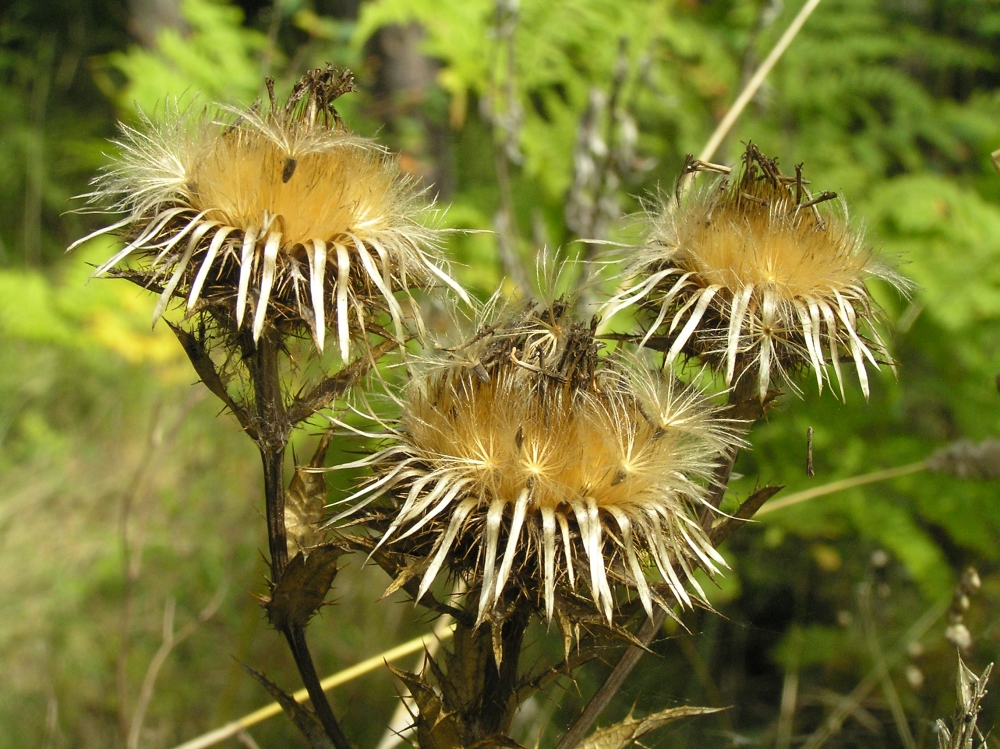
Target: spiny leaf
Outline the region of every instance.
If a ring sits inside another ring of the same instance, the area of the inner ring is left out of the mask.
[[[414,716],[418,743],[421,749],[463,749],[463,744],[461,726],[454,713],[446,711],[441,699],[432,687],[426,683],[421,676],[400,670],[388,665],[391,672],[402,681],[409,691],[417,707],[418,715]]]
[[[345,551],[333,545],[325,545],[313,549],[307,558],[300,554],[296,555],[288,564],[281,578],[273,588],[270,598],[263,601],[270,623],[280,631],[290,626],[304,627],[323,603],[337,572],[337,560]]]
[[[986,741],[977,726],[978,715],[981,709],[980,704],[987,694],[986,687],[993,665],[989,664],[979,677],[967,667],[959,655],[956,681],[957,703],[953,724],[953,731],[949,731],[943,721],[939,720],[935,724],[939,749],[973,749],[975,739],[979,738],[979,749],[985,749]]]
[[[483,687],[482,680],[489,661],[492,646],[490,637],[484,635],[483,629],[473,630],[467,627],[458,627],[453,637],[452,650],[447,659],[448,669],[446,699],[457,698],[464,707],[480,702]],[[442,690],[446,689],[442,682]]]
[[[684,706],[664,710],[649,715],[641,719],[636,719],[630,716],[620,722],[598,730],[580,744],[578,749],[625,749],[647,733],[681,719],[719,712],[726,708],[716,708]]]
[[[241,664],[245,670],[259,682],[281,706],[290,719],[308,739],[312,749],[334,749],[334,745],[311,710],[296,701],[292,696],[285,692],[263,674],[244,664]]]
[[[287,550],[290,559],[301,553],[307,557],[316,541],[318,533],[324,517],[327,488],[323,473],[316,470],[323,467],[328,446],[333,435],[332,430],[328,430],[321,438],[312,459],[304,465],[296,465],[295,473],[285,494],[285,518]]]

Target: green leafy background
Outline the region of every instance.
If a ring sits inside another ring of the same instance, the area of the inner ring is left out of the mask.
[[[159,675],[139,745],[167,748],[258,707],[267,697],[238,665],[245,661],[291,689],[298,684],[291,664],[251,594],[263,590],[265,536],[253,446],[198,386],[169,330],[150,327],[152,300],[123,282],[88,279],[91,266],[111,250],[100,238],[65,256],[65,246],[105,222],[74,200],[111,151],[116,121],[156,114],[165,97],[246,105],[262,94],[264,71],[285,91],[303,69],[329,61],[355,68],[362,90],[345,101],[342,113],[353,128],[401,151],[403,168],[431,178],[445,227],[492,230],[501,202],[495,156],[508,133],[489,112],[516,116],[511,191],[521,260],[527,267],[542,243],[561,260],[581,252],[564,218],[578,130],[593,91],[609,92],[624,39],[625,74],[620,99],[635,125],[642,168],[626,172],[613,198],[620,212],[609,238],[634,240],[644,200],[671,187],[686,152],[698,152],[756,62],[763,58],[800,5],[743,0],[521,0],[511,46],[496,31],[497,3],[480,0],[279,0],[146,2],[12,0],[0,14],[0,477],[0,747],[121,747],[143,678],[160,643],[164,606],[175,600],[178,629],[194,618],[222,585],[227,592],[221,610],[172,652]],[[787,398],[753,434],[753,450],[740,457],[733,496],[745,497],[759,481],[785,484],[788,492],[921,459],[951,440],[1000,436],[1000,180],[988,157],[1000,144],[1000,5],[994,0],[930,0],[914,3],[823,0],[714,159],[730,163],[749,139],[787,168],[802,161],[814,186],[842,193],[857,227],[919,287],[909,299],[879,287],[899,374],[879,373],[868,404],[854,384],[842,403],[805,382],[803,399]],[[919,746],[935,746],[932,721],[952,711],[955,655],[939,618],[911,645],[904,635],[926,612],[946,604],[964,567],[975,565],[984,583],[965,618],[975,642],[967,660],[978,671],[1000,650],[1000,511],[996,482],[967,482],[923,472],[818,499],[767,515],[733,539],[725,551],[733,569],[712,591],[720,615],[696,611],[660,639],[604,719],[682,704],[731,705],[733,709],[644,737],[647,746],[796,746],[820,726],[831,704],[871,673],[876,651],[903,653],[888,670]],[[387,580],[352,559],[311,635],[321,670],[329,673],[429,629],[429,622],[400,598],[376,604]],[[608,670],[599,663],[528,701],[518,718],[516,738],[527,746],[551,746]],[[396,703],[397,687],[383,669],[336,691],[333,702],[357,746],[375,745]],[[905,747],[889,713],[883,683],[865,699],[826,746]],[[455,233],[446,247],[467,285],[485,297],[504,279],[493,233]],[[414,51],[432,59],[421,85],[384,90],[379,41],[419,23]],[[261,747],[301,745],[280,716],[251,731]],[[137,37],[133,15],[153,7],[173,9],[177,22]],[[794,675],[798,697],[790,727],[781,720],[782,695]],[[815,478],[804,476],[806,428],[814,427]],[[539,654],[558,651],[551,634],[533,633]],[[994,725],[998,703],[988,697],[981,724]],[[310,451],[309,435],[299,435],[299,454]],[[336,446],[342,460],[357,445]]]

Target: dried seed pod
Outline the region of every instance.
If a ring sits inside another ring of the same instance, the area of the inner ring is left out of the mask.
[[[154,323],[174,296],[185,301],[188,313],[205,306],[227,311],[237,329],[249,324],[256,341],[266,325],[306,327],[322,352],[327,327],[336,328],[342,359],[349,359],[351,338],[359,338],[373,306],[391,315],[397,337],[403,338],[402,309],[395,293],[442,282],[466,296],[433,252],[437,235],[421,222],[420,192],[412,179],[400,173],[395,158],[373,142],[348,134],[333,107],[333,99],[352,88],[350,73],[328,67],[305,75],[282,107],[271,98],[269,110],[180,110],[168,106],[160,123],[143,117],[138,128],[124,126],[113,165],[95,180],[90,201],[125,215],[121,220],[74,243],[112,232],[128,243],[96,270],[95,275],[117,272],[160,292]]]
[[[722,178],[714,189],[669,201],[654,219],[648,245],[630,268],[637,283],[608,302],[609,314],[636,304],[648,313],[650,325],[641,343],[663,349],[668,363],[681,355],[697,356],[714,367],[730,386],[737,370],[756,377],[760,398],[764,399],[776,375],[786,378],[800,369],[813,369],[820,391],[831,378],[827,364],[832,365],[843,398],[841,357],[853,357],[865,397],[869,394],[866,360],[874,367],[891,360],[875,327],[880,313],[865,284],[869,278],[880,278],[905,291],[909,285],[901,276],[879,263],[857,232],[851,230],[844,216],[820,211],[820,204],[837,197],[831,192],[811,198],[798,170],[795,179],[781,174],[776,163],[750,144],[745,152],[741,173],[734,178]]]
[[[445,568],[463,577],[479,598],[478,620],[494,620],[515,595],[524,595],[550,619],[557,604],[584,579],[601,617],[610,622],[616,605],[614,583],[634,588],[647,612],[655,605],[672,606],[671,595],[684,606],[705,596],[693,572],[700,567],[712,574],[726,564],[711,544],[698,518],[706,497],[706,485],[720,455],[740,441],[732,423],[719,418],[701,394],[619,355],[600,357],[592,328],[569,320],[562,301],[482,326],[480,335],[425,366],[407,386],[401,418],[384,448],[363,462],[375,467],[375,477],[348,501],[361,501],[338,517],[350,515],[385,494],[392,505],[383,525],[380,546],[424,558],[418,598]],[[658,591],[646,579],[647,567],[659,570],[666,587]]]

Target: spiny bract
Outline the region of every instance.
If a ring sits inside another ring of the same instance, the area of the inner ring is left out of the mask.
[[[272,92],[269,112],[220,110],[230,121],[213,120],[206,111],[167,109],[161,123],[144,118],[139,130],[125,125],[113,166],[97,179],[89,200],[125,214],[124,219],[77,242],[112,231],[128,240],[124,248],[94,271],[103,275],[130,258],[138,261],[127,275],[161,292],[153,322],[160,317],[173,295],[185,299],[189,314],[204,305],[225,308],[235,315],[235,328],[243,327],[248,306],[252,308],[252,335],[256,342],[266,324],[305,324],[322,351],[328,321],[336,320],[341,357],[348,359],[351,333],[361,333],[372,306],[387,310],[401,339],[403,313],[394,292],[441,281],[466,296],[430,253],[436,234],[420,222],[419,191],[384,148],[346,132],[332,104],[337,96],[353,89],[350,73],[327,68],[310,72],[298,82],[284,107],[276,104]]]
[[[827,354],[843,396],[840,356],[852,356],[865,397],[869,392],[865,359],[878,369],[880,360],[891,361],[875,326],[880,313],[865,284],[869,278],[880,278],[905,291],[908,284],[903,278],[877,261],[859,233],[852,232],[844,216],[819,214],[818,204],[836,197],[832,192],[810,197],[798,170],[795,178],[782,175],[776,164],[750,143],[744,155],[742,173],[735,179],[724,178],[716,188],[687,198],[675,197],[656,216],[648,245],[630,269],[637,282],[608,303],[609,315],[634,304],[649,309],[653,320],[641,342],[663,348],[668,363],[682,353],[697,356],[723,372],[729,386],[737,369],[756,379],[760,397],[765,398],[775,373],[788,380],[789,371],[812,367],[820,390],[829,378]]]
[[[636,590],[647,612],[655,605],[671,606],[670,596],[686,606],[705,595],[693,573],[698,566],[713,574],[725,563],[713,548],[699,520],[710,475],[720,455],[740,441],[731,423],[719,418],[700,393],[650,371],[635,360],[617,355],[599,357],[592,327],[570,323],[562,301],[545,308],[534,308],[482,328],[479,335],[436,361],[408,383],[400,419],[383,449],[361,462],[375,467],[375,478],[348,501],[365,498],[339,517],[350,515],[384,494],[391,498],[392,508],[379,543],[389,549],[425,555],[418,599],[446,566],[479,594],[479,622],[491,617],[521,591],[551,619],[561,585],[575,591],[577,578],[585,577],[599,613],[610,622],[616,603],[612,588],[616,581]],[[645,566],[656,566],[666,584],[659,592],[645,578]]]

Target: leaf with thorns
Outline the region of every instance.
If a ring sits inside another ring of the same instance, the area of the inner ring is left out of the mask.
[[[282,632],[290,627],[304,627],[322,605],[337,573],[337,561],[344,552],[342,548],[334,545],[326,545],[312,549],[308,556],[299,553],[289,561],[281,577],[272,587],[271,595],[262,601],[270,623]]]
[[[625,749],[635,743],[645,734],[681,719],[720,712],[724,708],[681,706],[660,711],[639,719],[629,716],[618,723],[599,729],[581,743],[578,749]]]
[[[240,663],[242,667],[267,690],[270,695],[277,701],[289,718],[308,740],[312,749],[335,749],[334,743],[328,738],[315,714],[305,706],[301,704],[261,673],[245,664]]]

